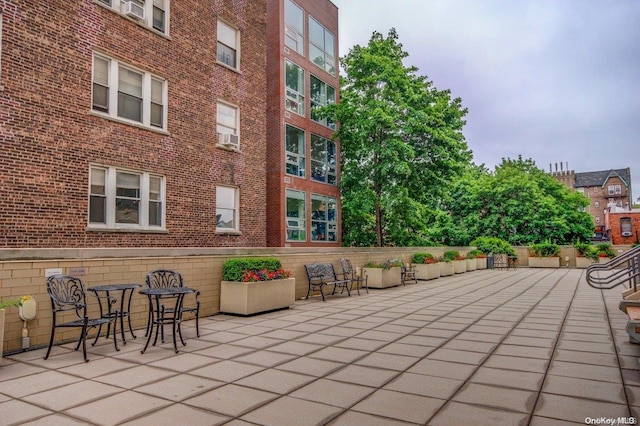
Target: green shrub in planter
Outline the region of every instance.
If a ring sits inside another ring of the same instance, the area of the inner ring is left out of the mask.
[[[454,250],[449,250],[451,251],[445,251],[442,256],[442,261],[446,262],[450,262],[455,260],[459,260],[460,256],[459,252]]]
[[[591,259],[596,262],[598,258],[598,249],[594,246],[588,243],[577,242],[573,246],[576,250],[580,256]]]
[[[470,251],[466,254],[466,258],[469,259],[475,259],[484,254],[483,253],[481,250],[475,249]]]
[[[437,261],[434,256],[430,253],[415,253],[412,258],[412,263],[417,264],[425,264],[436,263]]]
[[[383,269],[388,270],[393,267],[401,267],[403,266],[403,262],[401,260],[397,259],[391,259],[384,262],[370,261],[366,263],[364,267],[367,268],[379,268]]]
[[[257,257],[255,258],[247,257],[249,258],[238,258],[228,259],[223,265],[223,281],[234,281],[238,282],[243,281],[244,271],[265,271],[274,272],[282,269],[282,265],[279,259],[270,257],[262,258]]]
[[[611,244],[607,243],[601,243],[596,246],[596,248],[598,252],[599,257],[607,257],[612,258],[616,256],[616,254],[613,250]]]
[[[492,237],[478,237],[472,241],[471,241],[470,245],[475,247],[483,253],[500,254],[506,254],[510,256],[516,256],[516,252],[507,241],[498,238]]]
[[[532,256],[537,257],[555,257],[559,256],[560,252],[560,248],[557,244],[549,242],[533,244],[530,247]]]

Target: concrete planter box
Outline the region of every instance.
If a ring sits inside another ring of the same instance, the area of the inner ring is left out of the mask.
[[[487,269],[487,258],[476,258],[476,269]]]
[[[286,279],[254,282],[235,282],[221,281],[220,306],[220,312],[244,315],[250,315],[258,313],[287,308],[295,303],[295,277]]]
[[[454,266],[454,272],[457,274],[465,273],[467,271],[466,264],[466,260],[455,260],[452,262]]]
[[[465,260],[466,264],[466,270],[467,272],[471,271],[475,271],[477,268],[477,264],[476,259],[467,259]]]
[[[583,269],[594,263],[599,263],[598,260],[594,261],[592,259],[584,257],[576,257],[576,268],[581,268]]]
[[[414,264],[416,271],[416,276],[418,280],[428,280],[435,279],[440,277],[440,268],[438,263],[434,263],[430,264]]]
[[[438,264],[440,268],[440,276],[447,276],[454,275],[455,271],[454,265],[453,262],[439,262]]]
[[[5,317],[5,309],[0,309],[0,365],[2,365],[2,359],[3,349],[4,337]]]
[[[401,267],[393,267],[388,270],[381,268],[366,268],[365,272],[368,277],[367,283],[369,288],[386,288],[401,285]]]
[[[560,268],[560,257],[528,257],[528,266],[534,268]]]

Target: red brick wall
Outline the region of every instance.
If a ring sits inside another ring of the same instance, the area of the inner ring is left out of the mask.
[[[636,211],[625,212],[607,213],[607,231],[612,244],[617,245],[621,245],[634,244],[640,242],[640,212]],[[621,225],[621,218],[631,218],[631,236],[622,236]]]
[[[267,0],[267,43],[268,47],[267,60],[268,92],[267,142],[269,146],[267,156],[267,179],[268,183],[267,208],[267,242],[269,246],[341,246],[341,229],[337,229],[339,241],[334,243],[312,242],[309,219],[311,216],[310,193],[332,196],[340,203],[340,187],[311,181],[310,176],[310,141],[312,133],[330,139],[333,131],[315,122],[310,119],[309,81],[311,73],[336,88],[336,100],[339,100],[339,77],[330,75],[308,60],[308,17],[312,16],[335,36],[336,52],[336,61],[338,57],[338,9],[328,0],[293,0],[296,4],[305,10],[305,57],[284,46],[284,0]],[[285,197],[286,189],[304,191],[307,195],[307,241],[299,243],[286,243],[286,229],[284,225],[284,219],[286,215]],[[284,105],[285,94],[284,69],[285,58],[289,58],[294,63],[304,69],[306,82],[305,117],[285,112]],[[306,142],[306,178],[287,176],[285,172],[285,123],[305,130]],[[338,160],[339,165],[339,142],[337,142]],[[337,220],[340,227],[340,213]]]
[[[1,83],[4,89],[0,94],[0,191],[3,200],[0,204],[0,247],[112,247],[135,246],[266,246],[266,182],[266,76],[266,1],[172,0],[170,11],[170,37],[164,37],[92,1],[15,0],[3,4]],[[88,175],[90,162],[163,174],[166,178],[166,233],[87,231]],[[91,77],[93,52],[99,52],[124,62],[168,79],[168,135],[91,115]],[[215,235],[215,184],[234,184],[240,187],[240,236]],[[216,102],[219,98],[240,106],[241,153],[231,152],[216,148]],[[218,16],[235,25],[241,30],[241,73],[235,72],[216,64],[216,24]]]

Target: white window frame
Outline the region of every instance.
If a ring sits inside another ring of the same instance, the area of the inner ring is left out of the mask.
[[[311,16],[309,16],[309,61],[313,63],[320,68],[332,76],[336,76],[336,57],[335,53],[336,45],[336,38],[334,34],[326,29],[324,26]],[[313,25],[316,25],[323,30],[322,45],[320,45],[312,39],[311,34]],[[313,49],[314,47],[322,53],[323,64],[321,65],[315,62],[312,56]],[[333,38],[333,51],[329,52],[327,49],[326,43],[327,33]]]
[[[312,133],[311,136],[311,146],[310,153],[311,165],[310,172],[311,180],[324,183],[335,186],[338,184],[337,171],[337,147],[335,142],[329,139]],[[324,155],[324,160],[319,160],[314,158],[314,139],[318,139],[325,143],[323,151]],[[324,173],[324,179],[319,179],[314,177],[314,166],[320,167]],[[329,162],[328,156],[329,144],[333,144],[334,158],[334,163]]]
[[[142,23],[150,29],[166,36],[169,36],[170,11],[170,4],[171,0],[136,0],[135,3],[141,5],[144,9],[144,19],[141,20],[136,18],[129,17],[122,12],[123,4],[131,0],[95,0],[100,4],[104,5],[115,11],[115,12],[132,20]],[[154,27],[153,17],[154,7],[157,7],[164,11],[164,30],[158,29]]]
[[[217,32],[216,59],[217,63],[232,70],[239,72],[241,60],[241,34],[238,28],[223,20],[217,19]],[[220,44],[235,52],[235,63],[232,65],[224,61],[220,60],[219,55]],[[229,43],[225,43],[226,40],[221,40],[220,30],[225,27],[234,32],[235,38],[233,41],[234,45],[232,47]]]
[[[285,153],[286,159],[285,172],[289,175],[304,178],[306,174],[306,133],[304,129],[285,123]],[[295,141],[298,145],[298,152],[293,152],[288,150],[290,144],[288,138],[289,134],[287,128],[291,128],[302,132],[302,140]],[[297,167],[298,173],[289,173],[287,165],[291,165]]]
[[[237,143],[232,148],[236,150],[240,150],[240,109],[238,106],[222,100],[218,100],[216,106],[216,122],[217,146],[229,148],[229,146],[224,145],[223,135],[229,134],[232,135],[237,136]],[[223,123],[220,123],[220,118],[218,114],[220,110],[220,106],[235,110],[235,122],[233,127],[228,126]]]
[[[310,104],[310,116],[312,120],[333,130],[337,129],[334,121],[327,117],[321,118],[314,117],[314,110],[328,105],[335,104],[336,100],[336,90],[335,88],[312,74],[310,76],[309,92]],[[319,97],[314,99],[314,93],[313,88],[314,84],[319,84]],[[333,89],[333,97],[331,100],[328,95],[328,88]],[[315,79],[318,82],[314,82]]]
[[[319,227],[324,227],[324,233],[312,232],[311,240],[314,242],[323,242],[334,243],[338,241],[337,226],[338,220],[337,222],[338,207],[336,198],[330,196],[311,193],[311,227],[312,231],[316,230]],[[314,201],[319,201],[325,204],[326,218],[320,218],[314,217],[314,212],[313,207]],[[333,203],[335,207],[333,220],[328,217],[329,213],[328,206]],[[333,234],[334,239],[329,238],[329,234]],[[324,238],[318,238],[319,235],[323,235]]]
[[[304,9],[291,0],[285,0],[284,12],[285,16],[284,39],[285,46],[292,49],[304,57],[305,53],[305,24]],[[288,19],[287,12],[290,8],[294,8],[298,9],[302,16],[302,28],[296,28],[296,26],[291,24]]]
[[[89,229],[126,230],[136,231],[137,230],[165,230],[166,218],[166,178],[162,175],[141,171],[96,164],[91,164],[89,168],[88,201],[87,225]],[[117,223],[116,218],[116,199],[119,198],[116,194],[116,178],[118,173],[125,173],[138,175],[140,178],[140,188],[138,218],[138,223]],[[102,195],[105,200],[105,222],[91,222],[91,198]],[[149,224],[149,209],[150,202],[157,202],[161,203],[161,225],[153,225]],[[98,171],[104,172],[104,194],[97,194],[92,193],[92,174]],[[150,198],[150,178],[160,178],[160,198],[157,200]]]
[[[239,224],[240,192],[238,187],[227,185],[216,185],[216,223],[215,225],[216,233],[235,233],[239,232]],[[225,227],[219,226],[218,216],[222,220],[222,213],[218,213],[218,209],[222,210],[231,211],[233,216],[232,221],[235,226],[231,227]],[[233,205],[225,205],[219,197],[222,191],[220,191],[221,188],[233,190]]]
[[[167,131],[167,116],[168,94],[167,81],[161,77],[139,69],[113,59],[101,54],[94,53],[92,64],[92,84],[91,107],[92,113],[107,117],[116,120],[146,128]],[[120,67],[133,71],[142,75],[142,121],[133,120],[125,117],[118,116],[118,97],[119,73]],[[101,59],[108,62],[108,78],[107,112],[94,108],[93,95],[93,84],[96,84],[95,67],[95,59]],[[162,127],[156,126],[151,124],[151,90],[152,80],[162,83]]]
[[[291,189],[285,189],[285,222],[286,242],[304,242],[307,240],[306,231],[306,213],[307,205],[306,194],[305,192]],[[288,216],[287,203],[287,199],[299,200],[303,201],[302,210],[298,212],[298,216]],[[289,238],[290,233],[296,233],[300,237],[296,239]]]
[[[306,98],[305,94],[306,82],[305,70],[295,63],[289,60],[285,60],[285,65],[284,69],[285,75],[285,109],[301,116],[305,116],[305,109]],[[303,90],[301,92],[292,88],[287,85],[287,67],[290,65],[296,67],[298,75],[297,78],[299,84],[300,82],[300,71],[302,74],[302,84],[297,85]],[[294,103],[297,107],[293,107]]]

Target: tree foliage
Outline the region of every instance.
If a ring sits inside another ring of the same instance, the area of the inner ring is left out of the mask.
[[[590,203],[581,193],[572,191],[537,167],[533,160],[520,157],[515,160],[503,158],[493,173],[482,172],[477,170],[457,182],[454,191],[456,201],[449,206],[451,227],[466,231],[458,240],[449,242],[456,244],[468,244],[467,236],[497,237],[514,245],[526,245],[548,241],[560,244],[570,244],[577,241],[584,241],[591,237],[593,230],[592,220],[588,214],[578,210]]]
[[[392,29],[386,37],[375,31],[367,46],[355,46],[341,61],[344,71],[341,87],[340,103],[329,108],[330,113],[341,123],[337,135],[340,139],[342,164],[341,187],[342,194],[343,240],[346,245],[399,245],[403,246],[424,245],[430,241],[429,229],[436,215],[437,208],[448,193],[448,184],[470,165],[471,155],[462,133],[466,112],[459,99],[451,99],[449,90],[439,91],[424,77],[416,74],[417,68],[404,66],[403,61],[408,55],[403,51],[396,32]]]

